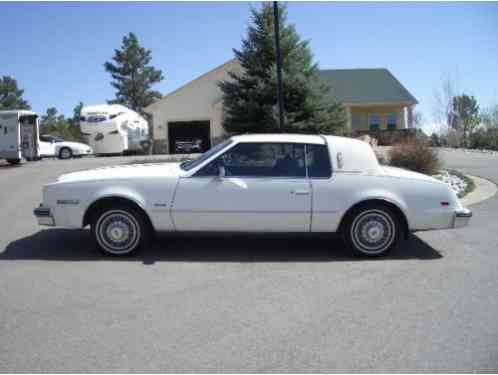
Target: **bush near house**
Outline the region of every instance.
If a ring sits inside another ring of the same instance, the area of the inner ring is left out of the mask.
[[[413,141],[396,144],[392,147],[389,153],[390,165],[403,168],[428,175],[432,175],[437,173],[440,167],[440,163],[437,152],[427,145],[419,141]]]

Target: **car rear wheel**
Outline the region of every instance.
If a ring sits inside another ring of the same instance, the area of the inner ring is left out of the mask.
[[[71,149],[67,147],[63,147],[59,152],[59,158],[62,159],[68,159],[72,158],[73,154]]]
[[[342,232],[344,240],[354,253],[358,255],[374,257],[384,255],[399,245],[402,237],[401,228],[398,218],[389,208],[379,204],[368,204],[355,209],[348,215]]]
[[[152,230],[149,223],[142,212],[133,207],[125,205],[119,205],[116,207],[112,207],[100,209],[93,217],[91,225],[92,234],[96,244],[97,248],[107,254],[118,256],[128,255],[149,244],[152,236]]]

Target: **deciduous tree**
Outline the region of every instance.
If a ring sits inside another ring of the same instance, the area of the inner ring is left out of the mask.
[[[463,138],[465,146],[467,146],[468,136],[476,126],[480,123],[479,110],[479,106],[475,97],[464,94],[453,97],[452,103],[452,112],[448,121],[454,129],[463,131]]]

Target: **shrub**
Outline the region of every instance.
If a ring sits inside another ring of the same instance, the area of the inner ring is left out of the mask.
[[[493,129],[477,129],[474,133],[470,134],[469,139],[469,148],[476,149],[487,149],[494,150],[498,149],[497,135],[496,132],[493,132]]]
[[[430,175],[438,173],[439,168],[439,159],[436,151],[421,142],[407,142],[405,143],[400,143],[393,146],[389,153],[390,163],[392,166],[399,167]]]
[[[441,147],[441,142],[440,138],[437,133],[432,133],[430,137],[430,146],[435,147]]]

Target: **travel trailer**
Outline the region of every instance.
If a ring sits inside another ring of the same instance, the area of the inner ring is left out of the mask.
[[[148,125],[147,121],[137,113],[121,105],[114,104],[110,105],[104,105],[86,106],[81,109],[80,123],[81,131],[87,142],[91,147],[95,155],[104,155],[119,154],[145,151],[150,145]]]
[[[4,159],[11,164],[19,164],[23,158],[29,160],[35,160],[39,158],[39,116],[34,112],[26,110],[9,110],[7,111],[0,111],[0,159]]]

